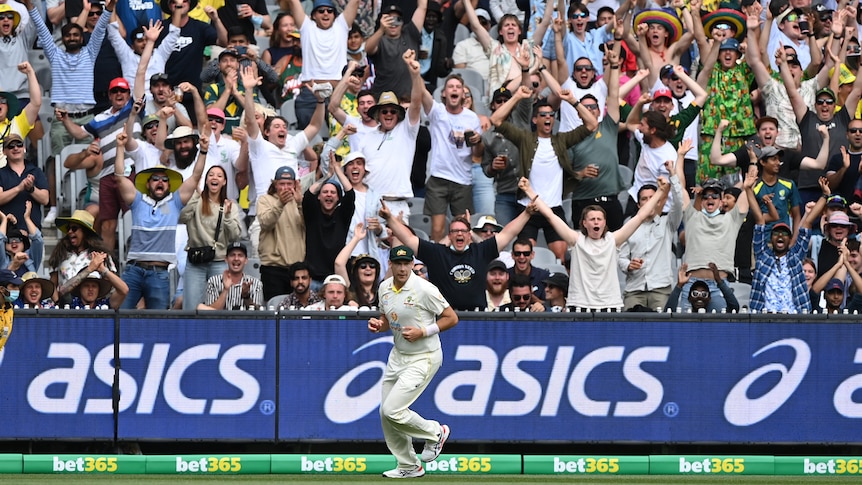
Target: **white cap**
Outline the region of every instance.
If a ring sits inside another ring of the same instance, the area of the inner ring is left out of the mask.
[[[491,20],[491,18],[489,14],[485,9],[479,8],[475,10],[475,12],[477,17],[482,17],[489,21]]]
[[[324,286],[330,283],[336,283],[340,284],[346,288],[349,287],[348,286],[343,277],[339,275],[335,274],[331,274],[325,278],[323,284]]]

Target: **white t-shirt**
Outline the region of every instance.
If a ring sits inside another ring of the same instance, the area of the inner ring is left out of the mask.
[[[570,281],[566,305],[592,309],[608,309],[621,308],[623,304],[616,265],[619,255],[619,249],[616,245],[613,233],[608,231],[603,238],[595,240],[581,234],[576,244],[570,248],[571,256]]]
[[[413,197],[413,193],[410,178],[420,123],[410,126],[409,120],[405,120],[396,125],[394,129],[387,133],[377,129],[367,132],[357,139],[357,145],[351,139],[351,147],[355,146],[365,157],[367,174],[365,178],[366,184],[380,196]]]
[[[432,140],[429,164],[429,174],[433,176],[463,185],[472,185],[472,163],[471,156],[472,148],[468,146],[464,138],[464,132],[471,130],[477,133],[481,133],[480,120],[474,112],[463,108],[460,113],[454,114],[448,112],[443,104],[435,101],[431,110],[427,113],[430,123],[429,128]]]
[[[140,172],[147,169],[154,167],[160,164],[160,158],[161,152],[158,148],[146,141],[142,140],[136,140],[137,144],[136,150],[126,151],[126,155],[134,162],[136,172]]]
[[[586,89],[579,88],[572,78],[570,77],[562,84],[561,88],[569,90],[573,93],[576,99],[580,100],[588,94],[594,96],[597,100],[600,111],[598,119],[599,123],[603,118],[606,104],[607,94],[607,86],[603,80],[599,80],[593,83],[591,87]],[[559,132],[564,132],[571,131],[583,124],[583,121],[577,112],[577,109],[567,102],[563,101],[560,107],[560,125]]]
[[[530,172],[529,180],[536,193],[541,195],[546,204],[550,207],[562,206],[563,171],[551,144],[551,139],[538,137],[538,145]],[[526,206],[531,201],[527,196],[519,200],[520,205]]]
[[[661,146],[657,148],[652,148],[643,142],[643,135],[639,130],[635,130],[634,135],[642,147],[641,154],[634,172],[634,183],[628,192],[634,200],[637,200],[637,193],[644,184],[652,184],[656,185],[659,176],[663,176],[668,180],[670,176],[663,163],[668,160],[676,160],[677,154],[672,144],[666,142]],[[669,194],[662,212],[669,212],[671,206],[673,194]]]
[[[284,148],[280,148],[263,138],[262,134],[258,133],[257,137],[248,136],[249,152],[249,160],[255,189],[256,199],[266,194],[277,169],[283,166],[288,166],[298,172],[298,155],[305,149],[309,142],[303,130],[293,136],[287,135]]]
[[[215,165],[219,165],[225,170],[227,178],[227,198],[234,200],[239,200],[239,192],[236,182],[236,172],[235,165],[240,152],[240,144],[230,137],[222,134],[217,142],[213,133],[210,138],[210,143],[203,173],[199,185],[199,190],[203,191],[206,180],[206,175],[211,167]]]
[[[300,77],[301,81],[320,80],[339,80],[343,77],[341,73],[347,54],[347,41],[349,28],[342,14],[334,19],[333,26],[325,30],[320,29],[314,21],[308,16],[299,29],[302,41],[302,57],[303,65]]]

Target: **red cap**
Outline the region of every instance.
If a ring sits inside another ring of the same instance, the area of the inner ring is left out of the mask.
[[[116,88],[121,88],[130,91],[130,86],[128,82],[123,77],[119,77],[113,79],[110,83],[109,90]]]
[[[667,88],[661,88],[656,90],[653,94],[653,100],[655,100],[659,98],[664,97],[668,98],[672,100],[673,96],[671,90]]]

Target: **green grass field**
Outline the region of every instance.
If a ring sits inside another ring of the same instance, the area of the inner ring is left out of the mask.
[[[643,475],[623,476],[593,476],[587,477],[539,475],[502,475],[459,477],[440,475],[434,476],[428,475],[417,480],[408,481],[408,483],[417,482],[426,485],[438,484],[443,485],[468,484],[531,484],[554,483],[595,484],[605,485],[624,484],[628,485],[721,484],[791,485],[797,484],[860,483],[859,477],[815,476],[650,476]],[[293,485],[331,483],[401,483],[401,482],[376,476],[353,476],[349,477],[332,475],[309,476],[301,475],[223,476],[155,476],[133,475],[99,476],[64,475],[0,475],[0,483],[35,484],[70,482],[74,484],[85,484],[92,483],[153,484],[222,483],[250,485],[278,483],[286,482]]]

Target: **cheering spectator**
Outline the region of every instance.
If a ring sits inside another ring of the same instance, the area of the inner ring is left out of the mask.
[[[0,169],[0,212],[15,215],[17,227],[23,230],[27,230],[26,221],[31,219],[37,228],[41,228],[41,211],[32,212],[27,210],[27,204],[34,204],[43,205],[48,203],[48,191],[47,178],[39,167],[25,161],[25,153],[24,142],[21,136],[15,133],[11,133],[5,136],[2,153],[6,156],[7,164]],[[30,212],[25,219],[25,211]]]
[[[495,311],[508,304],[512,303],[509,293],[509,281],[510,277],[505,264],[499,260],[494,260],[488,264],[486,276],[486,287],[485,291],[486,303],[485,311]]]
[[[275,172],[266,194],[258,200],[258,212],[256,220],[260,227],[259,251],[261,262],[261,279],[263,283],[264,298],[268,301],[273,296],[290,293],[296,276],[296,270],[292,270],[292,265],[304,260],[306,256],[306,247],[305,224],[300,204],[299,187],[294,169],[285,165]],[[299,305],[294,302],[286,306],[302,307],[309,303]]]
[[[47,309],[57,307],[51,297],[54,293],[54,284],[49,280],[39,277],[37,273],[33,272],[28,272],[21,276],[22,282],[18,299],[13,302],[14,308],[26,308]]]
[[[228,244],[225,258],[226,268],[221,274],[217,274],[208,278],[202,303],[196,305],[197,310],[238,310],[246,308],[263,306],[265,302],[263,295],[263,286],[260,280],[243,272],[248,261],[248,254],[246,246],[242,242],[235,241]]]
[[[379,28],[366,40],[365,47],[366,53],[377,69],[373,89],[375,93],[380,94],[386,91],[392,91],[398,96],[408,96],[411,91],[412,78],[408,66],[400,60],[406,51],[411,50],[419,52],[421,38],[419,30],[423,25],[429,0],[417,0],[417,6],[410,20],[405,22],[402,8],[397,3],[390,3],[383,6]],[[420,52],[420,65],[423,60]]]
[[[100,276],[89,276],[83,279],[79,285],[72,290],[71,308],[76,309],[119,309],[128,292],[128,286],[116,273],[103,269],[98,271]]]

